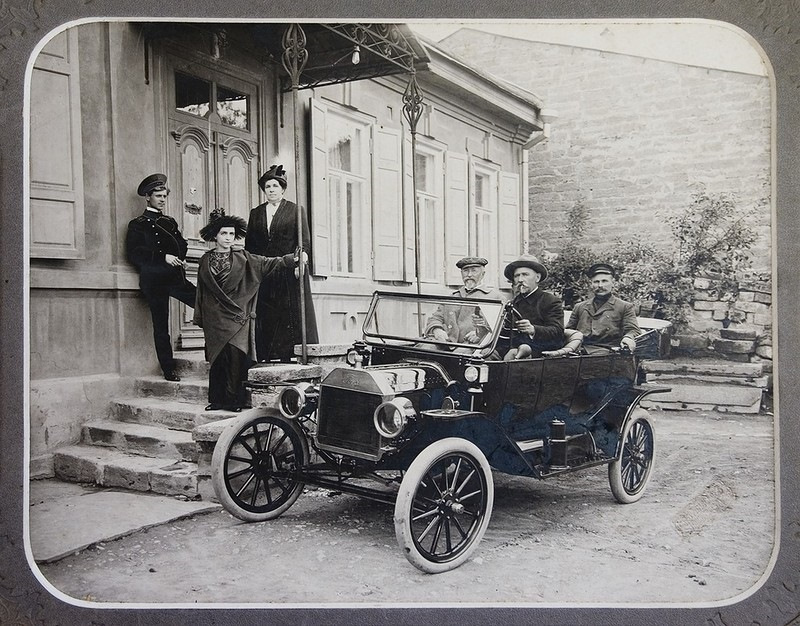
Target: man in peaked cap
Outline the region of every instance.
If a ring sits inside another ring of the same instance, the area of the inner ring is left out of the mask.
[[[196,290],[194,285],[185,278],[185,258],[188,246],[179,229],[177,222],[171,217],[163,213],[169,193],[166,183],[167,177],[163,174],[158,173],[145,177],[138,186],[137,193],[146,199],[146,207],[143,214],[129,222],[126,239],[127,259],[138,269],[140,289],[146,300],[151,312],[155,347],[158,360],[166,380],[179,382],[169,332],[169,298],[173,297],[194,308]]]
[[[574,308],[567,323],[567,327],[579,330],[584,336],[584,345],[588,351],[592,352],[592,346],[599,346],[607,349],[619,346],[632,350],[636,347],[635,337],[641,334],[633,305],[617,297],[613,293],[616,282],[616,274],[614,268],[606,263],[595,263],[584,272],[590,278],[594,297],[578,303]]]
[[[531,356],[541,356],[542,351],[554,350],[560,348],[564,342],[563,304],[560,299],[539,287],[539,283],[548,277],[547,268],[531,255],[524,255],[507,265],[504,271],[505,277],[511,282],[514,296],[505,320],[504,327],[497,344],[497,351],[506,361]]]
[[[443,342],[469,343],[476,344],[491,330],[485,318],[476,311],[476,307],[467,307],[460,305],[442,305],[430,316],[425,331],[425,336]],[[461,272],[463,285],[452,293],[453,297],[503,300],[499,291],[483,284],[487,262],[487,259],[479,257],[465,257],[456,262],[456,266]]]

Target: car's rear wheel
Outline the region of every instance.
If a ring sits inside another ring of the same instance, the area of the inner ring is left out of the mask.
[[[618,458],[610,463],[608,469],[610,486],[613,495],[618,502],[625,504],[636,502],[642,497],[653,469],[655,436],[654,429],[648,413],[644,409],[636,408],[626,423],[621,434],[621,452]]]
[[[484,455],[477,446],[462,438],[448,438],[437,441],[425,448],[410,465],[402,481],[395,506],[394,518],[397,540],[407,559],[417,568],[428,573],[439,573],[456,568],[469,558],[484,534],[490,519],[493,503],[493,481],[490,467]]]
[[[305,485],[298,477],[298,470],[305,465],[309,457],[307,439],[295,423],[280,416],[262,415],[257,417],[242,416],[223,430],[215,447],[212,459],[212,482],[217,497],[225,509],[234,516],[246,521],[263,521],[278,517],[296,502]]]

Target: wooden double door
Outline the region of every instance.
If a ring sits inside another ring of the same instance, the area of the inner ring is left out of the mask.
[[[249,210],[259,203],[257,180],[259,173],[260,136],[258,127],[260,85],[254,80],[248,80],[245,72],[223,71],[208,67],[198,62],[167,56],[163,76],[168,172],[170,190],[169,207],[189,244],[187,278],[197,284],[197,261],[210,246],[200,238],[200,230],[208,221],[212,210],[223,208],[226,214],[248,218]],[[197,348],[203,346],[202,330],[192,324],[193,309],[174,300],[172,335],[180,348]]]

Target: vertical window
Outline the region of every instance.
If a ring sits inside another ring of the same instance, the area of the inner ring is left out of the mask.
[[[420,276],[421,280],[432,282],[439,282],[442,278],[444,233],[443,232],[443,218],[441,180],[441,154],[426,151],[421,147],[415,158],[415,167],[417,198],[420,218]]]
[[[368,153],[369,146],[367,129],[364,125],[333,113],[329,116],[327,150],[328,158],[329,204],[331,213],[332,249],[331,268],[335,273],[356,274],[364,272],[364,242],[369,233],[365,226],[367,177],[369,160]]]
[[[497,172],[486,165],[475,163],[473,171],[473,211],[472,222],[474,229],[475,254],[488,260],[492,268],[497,268],[499,262],[497,232],[498,223],[497,208]]]
[[[475,187],[475,216],[476,250],[477,255],[487,258],[491,258],[492,254],[491,245],[493,214],[490,198],[490,179],[488,175],[476,173],[474,181]]]

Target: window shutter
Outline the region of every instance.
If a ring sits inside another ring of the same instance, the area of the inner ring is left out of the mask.
[[[373,280],[403,280],[403,274],[403,191],[402,134],[400,130],[377,126],[374,130],[373,186],[374,192],[373,213]]]
[[[42,50],[37,59],[31,76],[30,99],[30,256],[40,258],[77,259],[85,258],[85,244],[80,91],[78,67],[78,36],[74,28],[55,36]]]
[[[499,223],[498,227],[499,237],[500,266],[497,270],[499,285],[505,284],[505,279],[503,275],[503,271],[507,264],[518,258],[521,253],[521,227],[519,175],[511,173],[501,172],[499,176]]]
[[[410,132],[404,132],[403,143],[403,209],[404,231],[398,235],[404,242],[404,281],[412,283],[416,282],[415,257],[415,203],[413,173],[413,157],[412,144]]]
[[[456,262],[461,258],[468,255],[469,249],[469,217],[468,184],[467,174],[468,170],[466,155],[448,152],[446,156],[445,197],[445,281],[451,285],[461,285],[460,271],[456,268]]]
[[[326,276],[330,273],[331,247],[331,236],[330,209],[328,199],[328,160],[326,134],[325,128],[327,109],[324,104],[312,98],[311,103],[311,121],[312,155],[310,167],[311,181],[311,205],[310,209],[311,217],[313,268],[314,274],[320,276]]]

